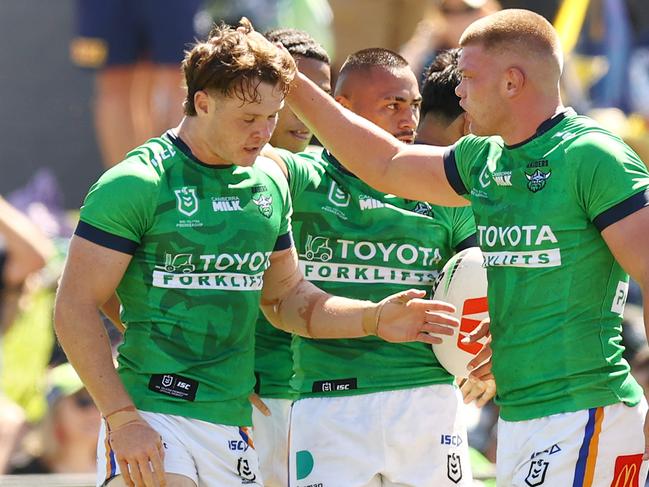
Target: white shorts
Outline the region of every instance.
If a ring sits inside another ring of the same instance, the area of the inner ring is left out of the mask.
[[[285,399],[261,398],[271,412],[271,416],[265,416],[253,406],[253,433],[255,440],[255,448],[258,454],[260,467],[265,487],[288,487],[288,441],[289,423],[292,400]]]
[[[192,479],[198,487],[240,487],[244,485],[263,486],[258,466],[258,458],[251,439],[250,428],[221,425],[179,416],[139,411],[140,415],[161,435],[165,450],[164,467],[166,473],[178,474]],[[105,421],[101,423],[97,452],[97,487],[103,486],[111,479],[120,474],[120,470],[106,436]]]
[[[504,487],[553,487],[557,486],[578,487],[643,487],[649,464],[641,461],[644,448],[643,426],[647,407],[645,399],[638,405],[632,408],[620,403],[608,406],[570,413],[557,414],[533,420],[513,422],[498,420],[497,485]]]
[[[419,487],[472,486],[472,478],[460,390],[450,384],[432,386],[343,397],[307,398],[296,401],[292,408],[290,429],[289,482],[290,487],[322,486],[329,487],[375,487],[384,486]]]

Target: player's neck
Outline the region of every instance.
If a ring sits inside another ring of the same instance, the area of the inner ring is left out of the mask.
[[[544,103],[521,104],[511,114],[504,127],[500,131],[500,135],[507,146],[514,146],[534,137],[542,123],[566,109],[560,100],[554,100]]]
[[[172,130],[189,148],[195,158],[205,164],[214,165],[230,165],[231,163],[212,151],[206,141],[206,136],[203,132],[200,124],[197,122],[196,117],[186,117],[183,118],[178,126]]]

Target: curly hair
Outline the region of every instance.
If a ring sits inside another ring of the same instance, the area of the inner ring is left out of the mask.
[[[213,28],[207,40],[196,44],[186,53],[182,65],[188,94],[183,104],[185,115],[196,116],[194,97],[197,92],[202,90],[216,92],[229,97],[236,97],[245,103],[258,102],[260,98],[258,87],[261,82],[277,85],[283,94],[287,93],[296,73],[296,66],[292,57],[279,49],[253,29],[252,25],[245,17],[240,20],[240,27],[236,28],[221,23]]]

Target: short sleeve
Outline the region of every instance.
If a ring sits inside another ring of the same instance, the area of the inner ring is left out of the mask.
[[[579,166],[576,181],[578,198],[589,218],[600,231],[649,204],[649,173],[645,165],[635,153],[621,139],[603,132],[594,132],[580,137],[566,150],[566,158]]]
[[[287,181],[285,176],[275,162],[267,158],[259,158],[256,164],[274,183],[280,195],[282,203],[281,214],[281,218],[279,226],[278,238],[274,250],[281,250],[292,246],[291,226],[292,202]]]
[[[470,206],[466,206],[464,207],[457,207],[449,208],[452,218],[452,227],[451,246],[457,250],[460,244],[476,234],[476,227],[473,212]]]
[[[320,177],[313,167],[314,158],[314,154],[306,152],[296,153],[281,149],[277,149],[279,155],[287,166],[289,186],[292,199],[295,200],[299,198],[313,180],[314,177]]]
[[[128,247],[128,242],[132,242],[137,246],[151,224],[157,201],[158,188],[156,175],[147,167],[136,161],[127,160],[106,171],[91,188],[80,211],[80,223],[75,233],[100,245],[126,251],[126,247],[120,249],[120,242]]]
[[[479,164],[486,164],[490,143],[488,138],[469,135],[462,138],[454,145],[449,147],[444,155],[444,164],[445,172],[448,182],[458,195],[462,196],[468,199],[474,184],[473,184],[471,175],[476,172],[475,166]]]

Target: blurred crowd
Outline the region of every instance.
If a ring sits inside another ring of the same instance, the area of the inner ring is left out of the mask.
[[[564,102],[589,115],[622,137],[645,161],[649,161],[649,2],[638,0],[547,1],[447,0],[164,0],[133,2],[114,0],[79,0],[77,34],[70,47],[71,61],[83,69],[95,69],[94,122],[104,168],[119,162],[128,150],[177,123],[181,116],[182,82],[178,65],[188,42],[206,35],[214,22],[236,23],[246,15],[261,32],[277,27],[293,27],[310,33],[331,54],[333,78],[348,54],[367,47],[384,47],[402,53],[420,79],[437,52],[456,46],[463,29],[476,19],[502,8],[519,7],[537,11],[555,24],[565,46],[566,65],[563,82]],[[51,324],[53,296],[75,219],[75,211],[63,208],[55,180],[46,172],[35,174],[30,184],[0,198],[0,473],[92,473],[95,469],[95,450],[100,416],[87,392],[56,344]],[[639,383],[649,388],[649,348],[646,343],[639,290],[631,286],[624,324],[626,356]],[[494,428],[498,409],[491,403],[480,411],[471,411],[470,441],[475,450],[476,473],[495,460]],[[120,32],[105,31],[106,45],[88,41],[97,18],[115,14],[107,5],[120,3]],[[120,334],[105,320],[117,347]]]

